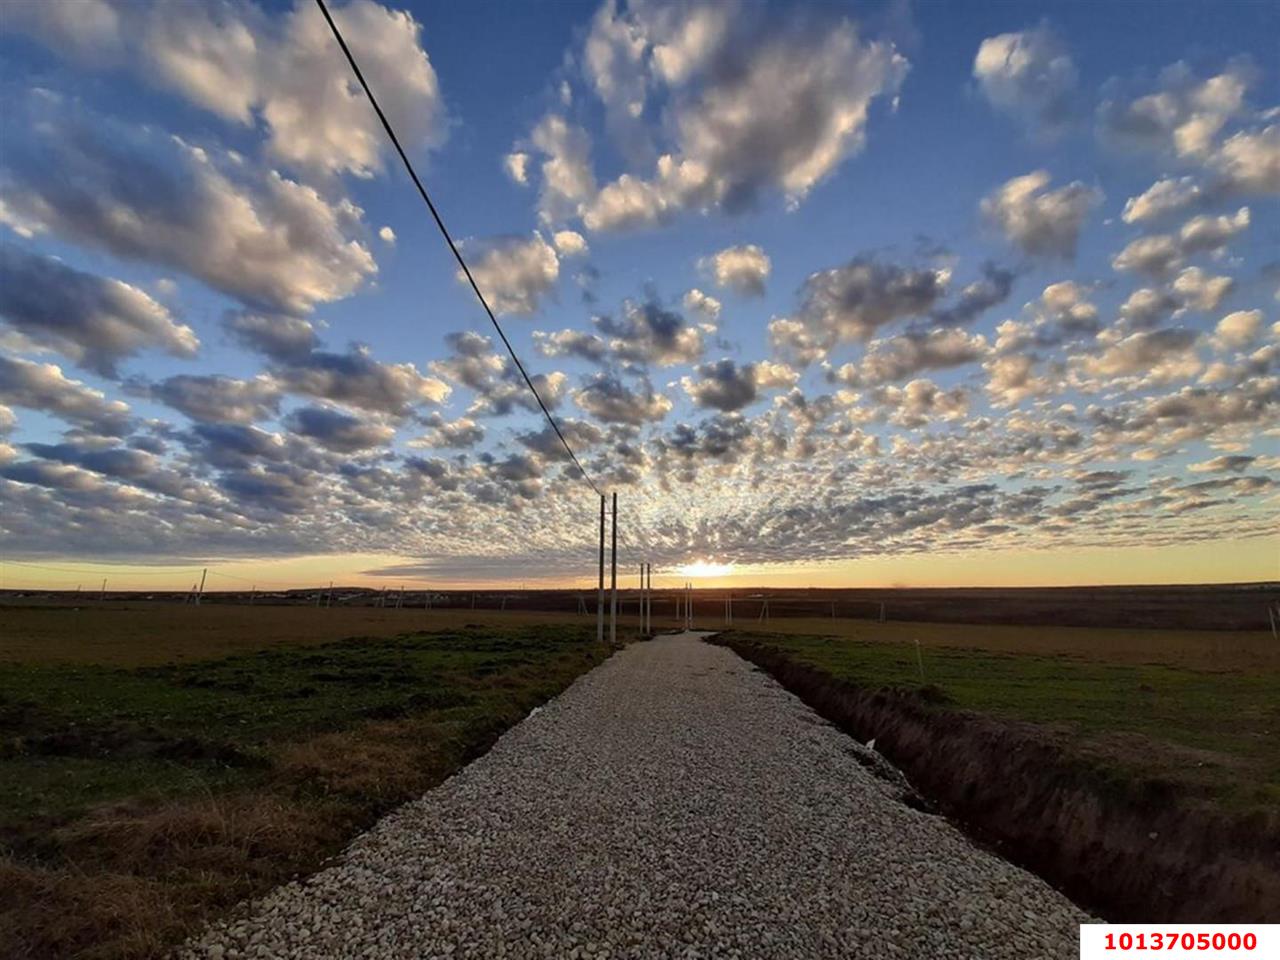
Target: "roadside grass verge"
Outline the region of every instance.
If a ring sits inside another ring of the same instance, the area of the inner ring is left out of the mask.
[[[815,636],[729,631],[715,639],[764,669],[828,719],[862,741],[869,740],[944,812],[1012,860],[1026,865],[1105,918],[1135,921],[1256,921],[1280,915],[1280,671],[1210,672],[1165,666],[965,650]]]
[[[540,625],[499,629],[477,626],[440,633],[357,639],[239,653],[218,659],[127,667],[78,663],[0,663],[0,955],[15,958],[69,957],[99,960],[160,956],[183,936],[243,899],[316,868],[385,811],[426,791],[490,746],[501,733],[609,655],[594,639],[594,627]]]

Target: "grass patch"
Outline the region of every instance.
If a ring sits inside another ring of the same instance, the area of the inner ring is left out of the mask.
[[[0,663],[0,956],[15,957],[133,958],[155,956],[207,918],[296,874],[309,872],[387,809],[422,793],[492,743],[496,736],[607,656],[587,626],[526,625],[499,630],[489,626],[289,647],[279,645],[212,659],[130,666],[68,662]]]
[[[863,688],[930,689],[933,699],[942,706],[1046,726],[1102,765],[1114,765],[1147,778],[1159,778],[1179,783],[1196,794],[1236,808],[1280,803],[1280,670],[1215,672],[1152,664],[1110,663],[1061,656],[1051,657],[939,646],[916,648],[914,644],[815,636],[733,632],[729,635],[776,647],[791,658]]]

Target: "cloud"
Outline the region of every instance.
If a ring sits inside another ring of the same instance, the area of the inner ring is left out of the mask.
[[[1119,339],[1100,339],[1106,346],[1099,355],[1078,358],[1079,365],[1089,375],[1112,378],[1140,375],[1144,384],[1159,384],[1194,376],[1203,366],[1194,352],[1198,337],[1194,331],[1181,328],[1169,328],[1134,333]]]
[[[378,234],[379,238],[385,243],[390,246],[394,245],[397,238],[393,229],[389,226],[385,225],[379,229]]]
[[[596,188],[595,178],[591,166],[591,141],[585,131],[556,114],[547,114],[536,126],[530,137],[532,144],[545,158],[541,166],[542,182],[539,198],[539,213],[545,223],[559,223],[577,214],[580,207],[594,195]]]
[[[530,450],[543,460],[568,462],[569,457],[559,437],[551,427],[548,425],[537,431],[517,434],[517,441]],[[557,422],[561,432],[571,448],[578,452],[594,448],[605,441],[605,432],[590,422],[565,417]]]
[[[200,343],[191,328],[176,321],[170,311],[143,291],[124,282],[73,269],[54,258],[28,252],[10,243],[0,243],[0,318],[34,342],[51,347],[81,366],[107,377],[115,377],[118,362],[151,347],[178,357],[194,356]]]
[[[1140,195],[1128,199],[1122,214],[1122,220],[1129,224],[1158,220],[1166,216],[1183,211],[1201,201],[1205,194],[1192,177],[1160,179]]]
[[[850,386],[873,386],[901,380],[924,371],[953,368],[983,359],[991,351],[984,336],[967,334],[960,329],[938,329],[927,332],[908,332],[891,338],[872,341],[866,354],[858,364],[846,364],[833,373],[834,378]]]
[[[324,173],[348,172],[366,178],[381,169],[381,156],[390,144],[316,6],[301,0],[285,16],[270,16],[255,4],[132,3],[127,0],[93,0],[68,4],[19,4],[5,19],[10,27],[36,36],[51,48],[92,64],[130,67],[152,84],[169,90],[228,121],[250,127],[260,122],[266,128],[268,153],[287,164]],[[415,148],[440,146],[447,132],[444,104],[433,66],[420,41],[421,27],[410,14],[366,0],[351,0],[331,11],[402,141]]]
[[[1073,281],[1064,281],[1048,285],[1042,293],[1040,300],[1040,316],[1051,323],[1058,339],[1064,339],[1076,334],[1089,334],[1097,332],[1099,325],[1097,307],[1088,300],[1086,290]]]
[[[560,230],[553,235],[553,242],[558,253],[562,256],[569,257],[583,254],[588,252],[588,246],[584,236],[572,230]]]
[[[1200,215],[1192,218],[1185,223],[1179,233],[1179,240],[1184,256],[1207,251],[1217,255],[1223,253],[1229,243],[1248,228],[1250,224],[1250,211],[1248,207],[1240,207],[1235,215],[1222,215],[1218,216]]]
[[[731,289],[744,296],[763,296],[765,289],[765,281],[771,270],[771,259],[758,245],[750,244],[726,248],[699,261],[699,266],[713,277],[718,287]]]
[[[779,191],[793,207],[846,158],[864,147],[869,106],[876,97],[893,97],[907,73],[907,62],[888,42],[863,42],[850,22],[805,23],[798,17],[778,25],[756,16],[755,6],[634,4],[626,14],[610,2],[598,13],[584,51],[587,73],[607,109],[611,129],[633,161],[653,151],[642,121],[649,87],[668,89],[671,145],[658,156],[652,176],[646,179],[628,172],[603,187],[582,209],[583,221],[591,231],[651,226],[684,211],[723,209],[733,213],[753,206],[764,191]]]
[[[1213,158],[1212,165],[1224,190],[1235,193],[1280,194],[1280,125],[1271,125],[1261,130],[1241,132],[1226,140]]]
[[[963,388],[943,389],[929,379],[914,379],[902,387],[888,386],[877,388],[872,395],[876,403],[883,408],[891,423],[911,429],[925,426],[933,420],[952,421],[963,418],[968,409],[968,394]]]
[[[419,447],[463,449],[473,447],[482,442],[486,434],[485,428],[468,417],[461,417],[453,421],[447,421],[437,413],[432,415],[426,422],[431,426],[430,432],[418,439],[409,441],[409,446]]]
[[[965,326],[979,319],[986,311],[1008,299],[1017,274],[988,261],[982,265],[982,278],[965,285],[955,303],[948,307],[935,311],[932,317],[934,323],[944,326]]]
[[[143,388],[147,395],[180,411],[197,421],[216,422],[252,423],[273,416],[278,409],[281,393],[280,385],[270,376],[259,376],[249,381],[220,375],[177,375]]]
[[[702,314],[710,324],[714,324],[718,322],[721,313],[722,305],[720,301],[697,288],[691,288],[684,296],[682,300],[684,308],[688,311],[695,311]]]
[[[992,403],[998,406],[1015,406],[1026,399],[1047,394],[1054,388],[1054,380],[1050,377],[1036,374],[1038,359],[1033,355],[1022,353],[1009,353],[992,357],[984,363],[984,369],[988,374],[987,391]]]
[[[224,327],[236,342],[245,347],[280,362],[304,360],[320,345],[312,323],[304,319],[283,315],[268,315],[245,311],[228,313],[223,320]]]
[[[37,363],[0,355],[0,402],[48,414],[99,435],[108,436],[125,436],[131,428],[132,422],[128,406],[121,401],[109,400],[101,393],[78,381],[67,379],[58,365]]]
[[[1121,317],[1130,327],[1142,329],[1155,326],[1179,307],[1179,300],[1168,291],[1149,288],[1140,288],[1132,292],[1120,309]]]
[[[505,156],[503,162],[503,168],[512,181],[525,186],[528,182],[528,165],[530,158],[528,153],[521,151],[515,151]]]
[[[468,416],[505,416],[517,408],[539,413],[540,409],[519,372],[505,357],[494,352],[491,338],[470,332],[448,334],[445,339],[453,351],[452,357],[431,362],[431,369],[443,377],[465,386],[475,392],[476,398],[467,412]],[[555,409],[563,397],[568,380],[563,373],[554,372],[546,375],[534,374],[531,379],[543,401],[551,409]]]
[[[695,368],[697,379],[686,376],[681,379],[682,388],[698,406],[730,412],[739,410],[758,400],[761,389],[793,387],[798,379],[796,372],[785,365],[767,362],[738,365],[731,359],[722,359],[712,363],[701,364]]]
[[[1182,158],[1206,158],[1212,151],[1215,138],[1227,123],[1244,111],[1246,92],[1252,84],[1255,71],[1246,59],[1238,59],[1229,63],[1221,73],[1206,79],[1197,78],[1186,63],[1178,62],[1161,72],[1154,92],[1131,98],[1122,95],[1113,81],[1112,94],[1098,108],[1099,133],[1106,141],[1125,148],[1155,152]]]
[[[945,270],[906,268],[868,258],[856,258],[845,265],[813,273],[805,281],[801,290],[801,304],[794,317],[771,321],[770,332],[775,347],[801,364],[820,358],[837,343],[870,339],[878,329],[899,319],[927,315],[944,296],[950,273]]]
[[[632,390],[613,374],[599,373],[585,379],[582,387],[573,393],[574,402],[588,414],[605,423],[626,424],[638,426],[650,421],[661,421],[673,406],[665,396],[655,393],[650,383],[643,381],[637,390]]]
[[[1028,255],[1074,259],[1079,233],[1087,216],[1102,200],[1102,192],[1077,181],[1056,190],[1046,190],[1051,178],[1047,171],[1040,170],[1010,180],[981,201],[980,208],[984,216],[1001,231],[1008,240]]]
[[[1274,195],[1280,193],[1280,126],[1268,121],[1274,120],[1274,111],[1252,112],[1246,97],[1260,73],[1246,56],[1230,60],[1220,73],[1206,78],[1198,77],[1185,62],[1177,62],[1160,73],[1152,92],[1136,96],[1124,95],[1118,82],[1111,82],[1111,95],[1098,109],[1099,136],[1106,142],[1123,148],[1152,153],[1204,171],[1207,182],[1201,192],[1202,202],[1238,195]]]
[[[438,378],[423,376],[412,363],[391,364],[377,361],[364,346],[356,346],[343,354],[315,350],[306,357],[272,369],[272,374],[282,387],[289,392],[353,406],[370,412],[396,416],[407,416],[413,408],[422,404],[439,404],[448,398],[452,388]]]
[[[1191,464],[1187,468],[1190,472],[1197,473],[1240,472],[1252,466],[1257,458],[1253,456],[1243,455],[1222,455],[1203,461]]]
[[[608,337],[610,350],[619,359],[633,364],[665,367],[693,362],[701,357],[704,349],[703,335],[697,328],[687,325],[681,315],[650,300],[645,302],[625,301],[620,319],[602,315],[594,320],[601,333]]]
[[[536,231],[529,239],[505,238],[489,242],[479,256],[470,263],[471,272],[478,286],[496,314],[532,314],[537,310],[542,298],[554,288],[559,276],[559,259],[554,248]],[[456,278],[462,283],[466,282],[466,276],[459,270]]]
[[[177,268],[248,305],[297,314],[349,295],[378,270],[360,237],[363,211],[346,199],[330,201],[315,190],[272,171],[262,172],[229,153],[195,146],[148,128],[129,127],[71,109],[37,94],[39,118],[24,128],[25,137],[10,136],[0,160],[0,218],[30,233],[45,232],[119,256]]]
[[[1234,280],[1230,277],[1210,275],[1198,267],[1188,267],[1180,272],[1173,282],[1171,288],[1173,293],[1180,301],[1180,311],[1190,310],[1207,311],[1215,310],[1234,287]]]
[[[1158,234],[1138,238],[1132,241],[1112,259],[1112,267],[1119,271],[1134,271],[1158,277],[1166,275],[1178,267],[1183,261],[1183,252],[1176,237],[1166,234]]]
[[[1215,327],[1215,340],[1225,348],[1240,348],[1246,346],[1257,337],[1263,322],[1263,315],[1260,309],[1245,311],[1235,311],[1223,317]]]
[[[294,433],[313,440],[325,449],[340,453],[356,453],[387,444],[394,435],[394,429],[386,424],[369,421],[331,408],[310,406],[296,409],[285,420],[285,426]]]
[[[553,333],[534,331],[535,347],[542,356],[549,357],[571,356],[597,363],[604,362],[608,352],[608,345],[600,336],[571,329],[564,329]]]
[[[1075,110],[1074,97],[1078,79],[1076,67],[1060,41],[1046,23],[1034,29],[989,37],[980,44],[973,66],[973,74],[987,100],[996,108],[1016,118],[1032,133],[1044,139],[1051,139],[1061,134],[1074,118]]]

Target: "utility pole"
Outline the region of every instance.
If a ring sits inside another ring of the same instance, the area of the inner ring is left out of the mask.
[[[202,568],[202,576],[195,600],[196,605],[200,605],[202,600],[203,592],[207,575],[207,568]]]
[[[639,587],[637,596],[638,598],[638,616],[639,628],[642,634],[645,630],[644,608],[645,604],[644,583],[644,575],[645,565],[642,561],[639,566]]]
[[[612,518],[611,541],[611,604],[610,641],[611,645],[616,644],[617,614],[617,495],[616,490],[612,495]]]
[[[597,643],[603,643],[604,639],[604,568],[605,546],[605,520],[606,504],[604,494],[600,494],[599,539],[598,570],[597,613]]]
[[[104,578],[101,585],[100,594],[100,602],[105,601],[105,589],[107,581],[106,578]]]
[[[646,624],[646,632],[652,632],[652,565],[650,561],[646,566],[645,616]]]

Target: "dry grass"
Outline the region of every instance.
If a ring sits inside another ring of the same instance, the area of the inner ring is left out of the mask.
[[[283,647],[313,646],[353,637],[392,637],[416,631],[457,630],[469,624],[508,629],[542,625],[594,625],[596,618],[560,613],[467,610],[379,609],[371,607],[332,607],[208,604],[200,607],[139,601],[99,603],[80,606],[0,606],[0,662],[44,664],[89,664],[128,667],[206,660]],[[620,625],[634,628],[635,618],[619,617]]]

